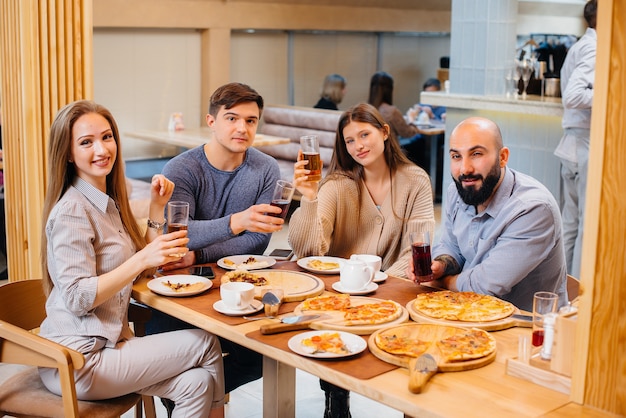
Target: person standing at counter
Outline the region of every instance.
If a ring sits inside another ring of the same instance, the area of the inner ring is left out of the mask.
[[[315,108],[334,110],[338,110],[338,104],[342,101],[346,91],[346,81],[344,77],[338,74],[330,74],[325,77],[323,85],[321,97],[314,107]]]
[[[51,127],[49,145],[49,182],[44,203],[43,218],[45,227],[42,233],[42,264],[47,316],[40,327],[40,335],[82,353],[85,358],[85,366],[74,372],[77,396],[83,400],[107,399],[135,392],[147,395],[166,396],[177,404],[177,416],[224,417],[224,384],[222,354],[218,338],[202,330],[185,330],[156,336],[134,337],[129,327],[127,314],[133,282],[139,275],[148,274],[157,266],[177,259],[187,251],[186,230],[162,235],[164,208],[174,189],[174,184],[162,175],[153,176],[151,187],[151,199],[147,232],[143,234],[132,214],[128,200],[117,125],[110,112],[92,101],[77,101],[67,105],[58,112]],[[43,383],[51,392],[62,395],[57,369],[40,368],[39,372]]]
[[[591,0],[586,3],[584,9],[584,17],[588,25],[586,32],[569,50],[561,70],[561,79],[562,101],[564,109],[562,123],[564,134],[554,153],[561,161],[561,176],[563,183],[563,203],[562,212],[564,241],[568,272],[576,278],[580,277],[582,249],[582,241],[586,195],[590,134],[590,130],[597,41],[596,29],[597,1]]]
[[[351,254],[362,253],[379,255],[382,259],[382,270],[391,275],[405,277],[405,271],[411,257],[409,234],[414,231],[428,231],[433,234],[435,222],[431,187],[428,175],[405,157],[394,137],[394,133],[374,106],[363,103],[346,110],[339,119],[334,150],[327,175],[320,184],[307,179],[308,170],[304,169],[306,163],[301,153],[294,167],[294,184],[302,194],[300,207],[295,211],[290,220],[288,240],[297,257],[328,255],[349,258]],[[321,380],[320,384],[326,395],[325,418],[349,418],[349,391]]]
[[[163,266],[164,271],[184,268],[192,265],[213,262],[225,256],[243,254],[262,254],[268,246],[272,233],[281,230],[285,220],[267,213],[280,213],[281,209],[270,205],[275,184],[280,177],[279,167],[275,159],[252,147],[263,108],[263,98],[250,86],[240,83],[228,83],[216,89],[211,96],[206,122],[212,132],[212,139],[205,144],[182,153],[168,162],[162,172],[177,185],[171,199],[190,203],[188,231],[190,252],[178,261]],[[262,376],[262,356],[258,353],[220,337],[223,352],[229,354],[224,357],[225,385],[227,393]],[[153,315],[146,325],[146,333],[151,334],[194,327],[187,323],[153,309]],[[172,405],[166,398],[162,400],[169,411]]]
[[[538,290],[558,293],[560,306],[567,304],[566,270],[561,221],[558,205],[550,192],[538,180],[507,167],[509,149],[504,147],[500,129],[493,121],[479,117],[472,117],[463,121],[452,130],[449,153],[453,182],[448,189],[443,231],[439,243],[432,248],[434,286],[456,291],[469,291],[497,296],[514,304],[520,309],[532,311],[533,296]],[[407,275],[416,281],[411,260]]]

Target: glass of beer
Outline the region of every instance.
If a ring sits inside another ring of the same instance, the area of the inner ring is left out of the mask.
[[[284,180],[278,180],[275,187],[272,199],[270,205],[276,207],[281,208],[282,212],[277,214],[275,213],[268,213],[268,215],[285,219],[287,215],[288,211],[295,189],[292,183],[288,182]]]
[[[322,178],[319,142],[317,135],[307,135],[300,138],[301,150],[302,150],[304,159],[308,161],[304,168],[311,171],[308,175],[308,181],[314,181],[319,182]]]
[[[167,232],[169,233],[181,230],[188,230],[189,207],[189,203],[181,201],[169,201],[167,207]],[[186,254],[177,254],[182,257]]]
[[[412,249],[413,265],[413,270],[416,277],[416,283],[431,281],[433,280],[433,275],[431,267],[432,262],[431,257],[431,246],[430,235],[428,231],[422,232],[412,232],[410,235]]]

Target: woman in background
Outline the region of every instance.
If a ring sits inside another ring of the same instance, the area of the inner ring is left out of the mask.
[[[176,405],[172,416],[223,417],[224,388],[222,355],[218,337],[201,330],[187,330],[135,338],[129,328],[127,313],[133,283],[136,278],[160,265],[177,260],[188,251],[186,230],[162,235],[164,208],[175,186],[162,175],[153,176],[151,187],[151,200],[147,232],[143,234],[132,214],[127,194],[119,134],[115,120],[107,109],[90,101],[77,101],[67,105],[58,112],[51,127],[49,145],[49,183],[44,204],[42,244],[42,266],[47,297],[46,308],[47,316],[41,326],[40,335],[82,353],[85,357],[85,366],[74,373],[78,399],[93,400],[112,398],[134,392],[172,399]],[[57,369],[41,368],[40,373],[43,383],[52,393],[61,394]]]
[[[369,97],[368,102],[379,110],[384,119],[389,125],[395,137],[402,143],[402,138],[410,138],[420,133],[419,129],[415,126],[406,122],[402,113],[397,107],[393,105],[393,97],[394,81],[391,75],[382,71],[374,74],[371,79],[370,84]]]
[[[321,97],[314,107],[314,108],[318,108],[332,110],[338,110],[338,105],[343,99],[346,89],[346,82],[345,78],[338,74],[331,74],[326,76],[324,82],[322,90]]]
[[[428,231],[432,234],[435,226],[433,200],[430,180],[426,172],[408,160],[400,149],[393,132],[375,107],[363,102],[345,111],[339,119],[333,156],[326,176],[321,183],[306,180],[309,171],[304,168],[306,162],[301,153],[294,167],[294,184],[302,194],[300,205],[290,219],[288,240],[298,258],[325,255],[349,258],[351,254],[375,254],[382,258],[381,269],[390,275],[406,278],[406,271],[411,255],[409,233],[416,231]],[[326,403],[325,418],[349,418],[349,391],[320,380],[321,387],[326,393]]]

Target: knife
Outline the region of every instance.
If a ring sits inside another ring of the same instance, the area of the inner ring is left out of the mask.
[[[311,322],[321,317],[318,315],[300,315],[298,316],[290,316],[282,318],[279,323],[275,323],[263,325],[260,328],[261,334],[267,335],[296,330],[308,329]]]
[[[515,320],[514,322],[515,326],[522,327],[532,327],[533,325],[533,315],[513,314],[511,317]]]

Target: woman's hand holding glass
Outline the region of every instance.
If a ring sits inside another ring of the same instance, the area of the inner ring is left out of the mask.
[[[180,261],[182,257],[189,253],[187,246],[189,240],[186,229],[160,235],[150,242],[140,252],[145,258],[146,267],[155,267],[162,266],[169,263]]]
[[[294,179],[293,184],[300,193],[309,200],[315,200],[317,196],[319,184],[319,181],[309,181],[308,176],[310,170],[305,169],[307,162],[301,149],[298,154],[298,161],[294,165]],[[321,162],[321,163],[323,167],[323,162]]]

